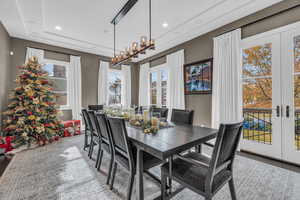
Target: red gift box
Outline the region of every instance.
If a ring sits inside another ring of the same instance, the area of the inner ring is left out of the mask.
[[[69,121],[65,121],[63,122],[64,128],[64,137],[69,137],[73,135],[77,135],[81,133],[81,124],[80,120],[67,120]]]
[[[0,144],[0,148],[4,148],[5,149],[5,153],[6,153],[12,150],[13,149],[11,143],[11,139],[13,139],[9,136],[8,136],[6,137],[5,138],[5,144]],[[1,140],[4,138],[0,137],[0,141]]]

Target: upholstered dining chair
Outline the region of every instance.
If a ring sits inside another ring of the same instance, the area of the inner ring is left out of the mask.
[[[103,110],[104,106],[102,105],[88,105],[88,110],[99,111]]]
[[[130,174],[129,178],[129,182],[127,190],[127,199],[130,200],[132,192],[134,177],[136,173],[136,169],[135,165],[136,161],[136,150],[129,140],[125,123],[124,119],[120,118],[107,117],[108,122],[112,137],[113,144],[114,157],[114,161],[110,187],[111,190],[113,187],[115,177],[117,168],[117,166],[120,166],[127,170]],[[162,163],[162,161],[155,157],[145,152],[143,157],[144,161],[144,168],[145,172],[151,168],[158,165]]]
[[[240,140],[242,129],[242,121],[237,123],[227,124],[221,124],[217,135],[216,142],[211,159],[199,153],[189,153],[184,155],[180,155],[170,163],[167,163],[161,166],[162,178],[161,190],[163,197],[166,197],[166,187],[167,177],[168,177],[183,185],[193,191],[205,197],[206,200],[211,200],[216,193],[227,183],[229,184],[232,200],[237,200],[236,196],[233,177],[233,164],[237,148]],[[171,177],[170,174],[170,168],[171,170]]]
[[[191,125],[193,124],[194,112],[193,110],[186,110],[176,109],[172,109],[171,122],[180,124],[184,124]]]
[[[84,143],[84,150],[86,150],[86,148],[90,146],[89,139],[91,136],[91,123],[89,118],[88,113],[86,109],[82,109],[82,114],[85,126],[85,130],[84,134],[85,132]]]
[[[107,184],[109,184],[109,181],[111,177],[112,167],[114,158],[113,149],[113,145],[110,131],[108,127],[108,124],[106,116],[104,113],[96,113],[96,125],[99,130],[98,131],[100,134],[101,139],[100,142],[98,150],[98,154],[99,158],[96,160],[98,160],[98,164],[97,169],[100,170],[101,164],[102,163],[103,151],[106,151],[110,156],[110,161],[108,175],[107,180]]]

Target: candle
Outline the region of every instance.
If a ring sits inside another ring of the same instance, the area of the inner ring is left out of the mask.
[[[137,42],[133,42],[132,45],[132,49],[134,53],[137,51],[138,51],[138,43]]]
[[[157,117],[152,117],[151,119],[151,123],[152,127],[158,128],[159,126],[159,121]]]
[[[149,45],[152,46],[148,49],[155,50],[155,41],[156,40],[152,39],[149,41]]]
[[[141,38],[141,42],[140,46],[143,48],[146,46],[147,42],[147,37],[146,36],[142,36]]]
[[[143,113],[143,119],[145,122],[149,121],[149,110],[144,110]]]

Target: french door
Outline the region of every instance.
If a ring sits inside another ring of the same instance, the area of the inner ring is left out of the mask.
[[[296,23],[288,26],[247,38],[242,41],[243,95],[243,107],[244,125],[243,136],[241,144],[241,149],[294,163],[300,164],[300,23]]]

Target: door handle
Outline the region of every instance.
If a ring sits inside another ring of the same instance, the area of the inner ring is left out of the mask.
[[[276,106],[276,116],[279,117],[280,117],[280,106],[278,106],[280,105]]]
[[[286,108],[286,117],[289,118],[290,114],[290,106],[287,105]]]

